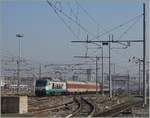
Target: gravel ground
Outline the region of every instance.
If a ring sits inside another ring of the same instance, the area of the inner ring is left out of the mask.
[[[50,107],[48,108],[55,106],[56,106],[67,103],[73,101],[73,96],[71,95],[67,96],[58,96],[42,97],[30,97],[28,101],[29,103],[29,107],[28,105],[29,111],[29,113],[33,113],[40,109],[47,107]],[[64,107],[57,109],[51,110],[41,113],[43,114],[38,113],[40,114],[35,114],[35,116],[48,117],[48,116],[53,117],[61,117],[66,116],[70,114],[78,107],[76,103],[72,103],[72,104],[67,105]]]

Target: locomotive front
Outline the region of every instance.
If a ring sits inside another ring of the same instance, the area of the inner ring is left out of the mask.
[[[46,90],[47,80],[36,80],[35,91],[35,95],[38,96],[45,96],[46,94]]]

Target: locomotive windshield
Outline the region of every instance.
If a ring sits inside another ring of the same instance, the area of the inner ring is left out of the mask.
[[[39,87],[41,87],[46,86],[47,82],[46,80],[37,80],[36,82],[36,86]]]

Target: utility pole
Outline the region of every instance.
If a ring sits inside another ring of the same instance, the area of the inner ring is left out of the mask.
[[[87,81],[91,81],[91,69],[86,69],[87,75]]]
[[[41,63],[39,66],[39,79],[41,79]]]
[[[115,63],[113,64],[114,66],[114,75],[115,73]]]
[[[102,96],[104,96],[104,84],[103,71],[103,47],[101,47],[101,54],[102,60],[101,58],[102,62]]]
[[[110,98],[112,98],[112,83],[111,74],[111,70],[110,59],[110,54],[111,56],[110,52],[111,54],[110,48],[111,50],[111,43],[109,42],[109,88],[110,93],[109,94]],[[112,36],[112,40],[113,40],[113,36],[114,35],[109,35],[109,40],[110,41],[111,36]]]
[[[146,28],[145,15],[145,3],[143,3],[143,93],[144,101],[144,105],[148,104],[147,103],[146,98],[146,78],[145,74],[146,76],[145,69],[145,61],[146,57],[145,59],[146,55],[146,42],[145,38],[146,34]]]
[[[127,89],[129,95],[129,83],[130,79],[129,70],[128,72],[128,80]]]
[[[19,94],[19,93],[20,89],[19,91],[20,87],[20,58],[18,58],[17,63],[17,94]]]
[[[19,55],[18,53],[17,67],[17,81],[18,79],[17,86],[17,94],[21,93],[20,92],[20,64],[21,58],[20,60],[21,56],[21,46],[20,42],[21,44],[21,39],[19,38],[23,37],[23,35],[17,34],[16,33],[16,37],[18,37],[19,45],[19,50],[18,48],[19,52],[18,50]]]
[[[96,56],[96,95],[98,92],[98,86],[97,88],[98,82],[98,63],[97,62],[99,58]]]
[[[141,65],[141,60],[139,58],[139,95],[141,95],[141,84],[140,77]]]

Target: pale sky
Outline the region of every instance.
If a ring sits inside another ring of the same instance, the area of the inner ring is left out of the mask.
[[[47,4],[46,0],[1,0],[1,25],[2,35],[1,39],[2,43],[2,48],[1,48],[3,56],[11,55],[16,56],[18,55],[18,39],[16,36],[17,33],[23,34],[24,36],[21,40],[21,57],[41,62],[58,63],[74,63],[84,61],[81,59],[74,59],[72,56],[85,55],[86,47],[85,49],[86,44],[74,44],[70,42],[74,40],[79,40],[70,32],[64,24],[54,12],[52,8]],[[143,1],[137,0],[77,0],[82,6],[96,21],[95,24],[80,7],[76,4],[75,0],[61,0],[56,6],[66,13],[69,16],[75,20],[75,14],[78,18],[77,22],[81,24],[85,28],[93,34],[96,35],[105,32],[101,27],[98,29],[97,23],[105,29],[108,30],[121,24],[143,13],[142,8]],[[142,43],[132,43],[131,46],[126,49],[112,49],[111,52],[112,59],[111,62],[116,64],[116,71],[126,73],[127,69],[134,72],[137,71],[137,65],[128,63],[128,59],[133,56],[138,58],[142,58]],[[142,15],[133,27],[120,39],[117,38],[124,32],[135,22],[135,20],[124,26],[110,33],[114,34],[114,40],[127,40],[125,39],[133,40],[138,39],[142,40]],[[86,40],[87,34],[88,34],[90,40],[93,36],[85,32],[77,25],[72,22],[62,15],[63,18],[69,25],[80,39],[81,40]],[[97,50],[90,50],[89,48],[88,55],[91,56],[100,56],[100,49],[95,53],[93,52]],[[104,46],[104,56],[108,56],[108,46]],[[108,40],[108,35],[104,35],[98,40]],[[123,47],[120,45],[116,44],[112,44],[112,47]],[[95,46],[89,43],[88,48]],[[107,68],[107,60],[105,60],[106,66]]]

